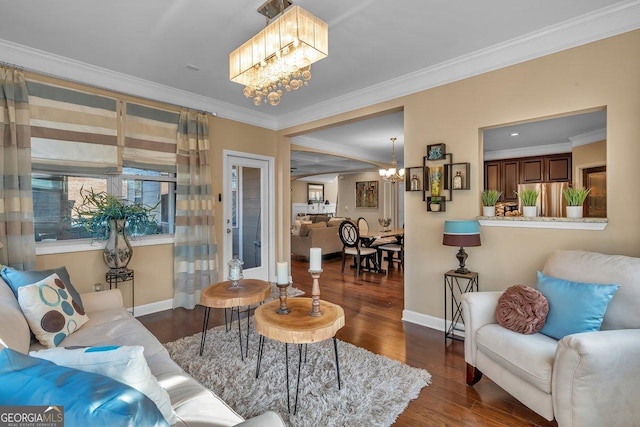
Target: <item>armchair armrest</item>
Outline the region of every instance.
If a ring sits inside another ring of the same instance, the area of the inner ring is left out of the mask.
[[[472,292],[464,293],[461,298],[462,308],[462,313],[465,331],[465,339],[464,343],[465,349],[465,361],[470,365],[475,366],[477,349],[475,338],[475,334],[478,329],[484,325],[497,323],[495,313],[499,299],[503,292],[501,291],[494,291],[492,292]]]
[[[626,329],[591,332],[569,335],[560,340],[555,357],[552,376],[552,390],[554,413],[559,425],[564,426],[625,426],[636,425],[640,417],[640,340],[640,329]]]
[[[104,290],[106,291],[83,293],[80,295],[86,313],[89,313],[112,308],[118,308],[123,307],[123,300],[122,295],[119,289]]]

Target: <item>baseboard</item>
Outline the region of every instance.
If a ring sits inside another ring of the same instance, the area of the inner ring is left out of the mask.
[[[405,309],[403,312],[402,320],[444,332],[450,325],[450,321],[432,316]],[[464,337],[464,331],[462,328],[465,326],[460,323],[456,328],[454,334],[460,337]]]
[[[173,299],[168,299],[166,300],[160,301],[147,304],[141,305],[135,307],[135,317],[151,314],[173,308]]]

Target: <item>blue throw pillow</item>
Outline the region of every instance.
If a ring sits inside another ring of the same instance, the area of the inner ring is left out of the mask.
[[[0,401],[4,405],[46,405],[64,407],[64,424],[70,426],[90,426],[94,425],[117,426],[169,426],[154,403],[142,393],[133,388],[105,376],[60,366],[45,360],[25,355],[5,347],[0,353]]]
[[[61,279],[78,308],[79,314],[85,314],[83,305],[79,294],[71,283],[70,277],[65,266],[57,268],[37,271],[22,271],[9,267],[3,267],[0,271],[0,275],[5,282],[10,286],[17,300],[18,297],[18,288],[24,286],[33,284],[42,280],[55,273]]]
[[[610,285],[579,283],[547,276],[538,271],[537,289],[547,298],[549,310],[545,324],[539,332],[558,340],[570,334],[600,330],[604,315],[611,299],[621,285]]]

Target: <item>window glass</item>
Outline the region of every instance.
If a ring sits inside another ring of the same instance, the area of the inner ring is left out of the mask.
[[[116,196],[153,208],[155,219],[160,226],[137,231],[135,235],[173,234],[175,214],[175,178],[173,174],[162,172],[129,168],[123,168],[123,175],[107,176],[77,176],[60,173],[32,173],[35,238],[37,242],[91,238],[90,234],[74,217],[73,208],[83,200],[79,191],[91,189],[95,192],[108,191]]]

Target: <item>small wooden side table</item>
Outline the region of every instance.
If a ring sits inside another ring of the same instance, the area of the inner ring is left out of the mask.
[[[288,299],[287,303],[290,313],[286,315],[277,314],[276,311],[279,307],[279,300],[273,301],[262,305],[255,310],[254,317],[255,329],[260,335],[256,372],[258,378],[264,344],[264,338],[270,338],[285,343],[286,372],[288,407],[290,413],[290,402],[288,364],[288,343],[298,344],[299,359],[294,414],[297,412],[297,407],[302,359],[302,345],[322,341],[333,337],[338,389],[341,389],[341,385],[336,335],[337,331],[345,325],[344,309],[340,306],[326,301],[320,301],[320,309],[323,314],[317,317],[308,315],[312,302],[311,298],[296,297]]]
[[[245,353],[243,353],[240,313],[240,307],[245,305],[248,306],[247,315],[247,355],[248,353],[249,331],[251,309],[250,305],[259,303],[265,300],[271,294],[271,285],[265,281],[254,279],[244,279],[239,281],[239,286],[234,288],[231,281],[225,281],[210,285],[202,291],[200,298],[200,304],[205,306],[205,313],[203,321],[203,327],[199,354],[202,356],[205,343],[210,311],[211,308],[232,308],[232,318],[233,316],[233,308],[237,306],[238,333],[240,345],[241,359],[244,360]]]
[[[458,273],[453,269],[444,274],[444,282],[445,286],[444,293],[445,319],[445,343],[448,338],[459,341],[463,341],[463,338],[455,334],[456,331],[459,331],[458,324],[464,325],[462,316],[461,295],[464,293],[478,291],[478,273],[469,271],[471,272],[464,274]],[[448,301],[450,298],[451,320],[447,327]]]

